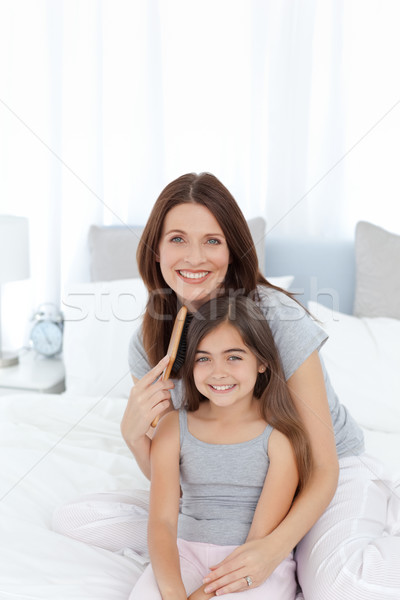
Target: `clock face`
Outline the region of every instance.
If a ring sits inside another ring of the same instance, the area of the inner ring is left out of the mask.
[[[45,320],[36,323],[31,332],[31,341],[35,350],[41,354],[48,356],[52,356],[61,351],[62,345],[62,330],[55,322]]]

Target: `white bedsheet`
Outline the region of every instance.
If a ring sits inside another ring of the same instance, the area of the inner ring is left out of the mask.
[[[141,473],[121,437],[119,425],[127,399],[111,398],[102,399],[61,395],[30,394],[0,397],[0,532],[0,600],[40,599],[65,600],[103,599],[126,600],[142,568],[133,559],[75,541],[53,532],[50,528],[51,518],[55,507],[84,493],[135,488],[148,488],[148,482]],[[396,468],[400,454],[400,434],[366,431],[367,450]]]
[[[93,398],[36,394],[32,395],[14,395],[0,398],[0,532],[0,600],[33,599],[92,599],[126,600],[142,568],[132,559],[78,542],[53,532],[50,528],[52,514],[56,506],[83,493],[125,489],[133,487],[147,488],[148,484],[121,438],[119,426],[126,400],[115,398]]]

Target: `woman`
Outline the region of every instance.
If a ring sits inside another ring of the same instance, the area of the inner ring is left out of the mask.
[[[356,600],[398,598],[400,575],[397,562],[400,551],[400,540],[387,518],[386,508],[395,498],[388,487],[379,484],[380,468],[363,455],[363,433],[336,397],[318,352],[327,337],[300,305],[287,294],[271,286],[260,273],[251,235],[240,209],[227,189],[211,174],[187,174],[170,183],[161,193],[153,209],[141,239],[137,256],[140,273],[149,291],[149,300],[141,331],[132,337],[129,358],[134,383],[121,426],[122,434],[143,472],[150,478],[150,425],[155,417],[167,411],[179,406],[183,397],[182,382],[178,375],[172,380],[155,382],[165,367],[165,355],[174,317],[180,304],[184,303],[192,312],[216,294],[234,294],[240,291],[256,299],[271,329],[282,360],[285,376],[293,401],[309,435],[314,467],[307,485],[296,498],[288,514],[274,531],[262,539],[245,542],[209,574],[206,583],[210,592],[228,593],[244,589],[245,582],[238,574],[243,564],[254,581],[264,581],[296,545],[298,575],[306,600],[337,600],[346,596]],[[127,546],[142,554],[146,553],[146,497],[135,495],[113,504],[105,497],[110,517],[106,523],[98,517],[99,528],[92,525],[97,516],[89,508],[91,542],[118,551]],[[68,522],[66,509],[59,511],[57,530],[87,541],[75,523],[85,523],[85,517],[75,503],[70,510],[80,517]]]

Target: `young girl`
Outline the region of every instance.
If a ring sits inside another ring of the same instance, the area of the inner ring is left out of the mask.
[[[194,312],[210,299],[222,293],[240,293],[254,297],[270,327],[279,352],[291,398],[305,426],[311,445],[313,468],[307,483],[296,496],[287,515],[271,533],[261,538],[245,542],[206,577],[213,592],[229,593],[243,589],[243,564],[255,582],[265,581],[294,547],[298,577],[306,600],[340,600],[344,597],[354,600],[398,600],[400,587],[400,492],[396,492],[382,465],[364,453],[363,434],[347,410],[339,401],[318,352],[328,336],[289,294],[272,286],[259,271],[254,244],[245,219],[229,190],[212,174],[185,174],[166,186],[156,201],[140,241],[137,258],[140,272],[149,292],[149,300],[141,329],[133,335],[129,350],[129,362],[134,383],[121,424],[122,434],[143,472],[150,478],[151,423],[156,416],[180,406],[186,395],[179,371],[171,380],[154,382],[161,374],[166,364],[165,354],[178,306],[182,302]],[[117,552],[134,551],[146,559],[148,493],[142,489],[123,492],[93,494],[61,506],[54,515],[54,529],[76,539]]]
[[[296,490],[304,487],[311,470],[311,455],[307,436],[287,388],[279,358],[270,329],[261,312],[249,298],[238,296],[211,300],[200,308],[188,330],[188,345],[183,376],[186,392],[185,407],[164,417],[158,427],[151,448],[151,481],[149,531],[148,535],[151,563],[134,588],[129,600],[168,600],[205,599],[215,596],[202,583],[210,568],[222,560],[240,544],[263,537],[274,530],[290,509]],[[296,592],[295,563],[290,553],[264,583],[244,568],[237,576],[244,597],[280,600],[293,600]]]

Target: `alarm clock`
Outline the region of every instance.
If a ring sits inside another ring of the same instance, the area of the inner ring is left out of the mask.
[[[46,357],[52,357],[60,353],[62,349],[63,337],[63,315],[54,304],[47,303],[39,306],[32,319],[34,322],[30,334],[30,344],[37,353]]]

